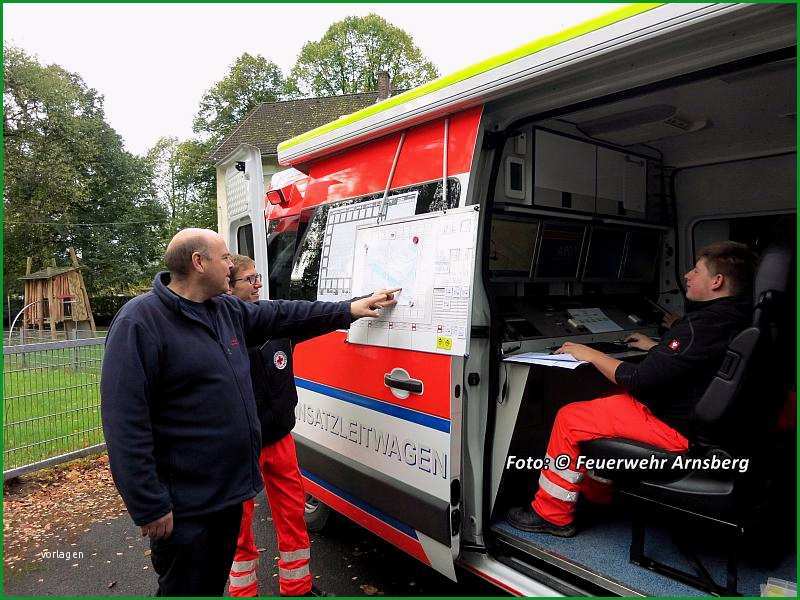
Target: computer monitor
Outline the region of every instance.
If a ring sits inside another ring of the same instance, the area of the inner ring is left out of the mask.
[[[624,254],[626,239],[626,230],[601,227],[592,227],[590,234],[588,250],[582,280],[588,282],[596,282],[615,281],[619,279]]]
[[[661,232],[657,230],[641,230],[628,231],[627,249],[621,272],[621,280],[632,282],[652,282],[656,276],[662,236]]]
[[[534,281],[561,281],[576,280],[584,241],[586,226],[581,224],[546,222],[542,224],[539,244],[534,272]]]
[[[519,217],[494,215],[492,218],[489,257],[489,269],[492,280],[521,281],[530,279],[534,252],[540,224],[538,220],[526,220]]]

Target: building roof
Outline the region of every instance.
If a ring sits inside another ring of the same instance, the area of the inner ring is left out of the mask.
[[[19,277],[19,280],[30,280],[47,279],[72,271],[78,270],[79,269],[73,266],[67,267],[46,267],[46,268],[24,276]]]
[[[373,104],[378,100],[378,91],[352,94],[263,103],[249,113],[237,128],[209,156],[210,160],[217,162],[225,158],[238,146],[243,143],[258,147],[263,155],[277,155],[277,145],[282,141],[290,138]]]

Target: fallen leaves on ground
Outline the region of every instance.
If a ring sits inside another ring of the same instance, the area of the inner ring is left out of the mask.
[[[4,483],[4,563],[6,574],[13,571],[17,563],[40,561],[42,551],[71,550],[76,539],[88,530],[92,524],[116,518],[125,513],[125,508],[113,484],[108,466],[108,455],[77,460],[58,467],[38,471]]]
[[[371,596],[380,594],[379,589],[374,586],[368,584],[364,584],[360,586],[360,588],[364,594]]]

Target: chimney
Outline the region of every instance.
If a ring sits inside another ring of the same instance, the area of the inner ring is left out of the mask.
[[[390,97],[391,93],[391,83],[389,73],[386,71],[382,71],[377,74],[377,89],[378,95],[377,100],[378,102],[386,99]]]

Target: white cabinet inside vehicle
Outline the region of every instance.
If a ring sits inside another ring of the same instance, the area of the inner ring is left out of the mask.
[[[609,215],[621,215],[644,218],[646,211],[646,199],[647,161],[642,157],[602,147],[597,147],[597,190],[595,210],[598,214]]]
[[[539,207],[565,209],[611,216],[622,216],[645,219],[646,215],[647,193],[647,159],[641,156],[609,148],[571,137],[537,129],[534,132],[533,157],[533,192],[532,205]]]
[[[546,131],[536,130],[534,145],[534,171],[533,204],[537,206],[569,209],[588,212],[594,212],[596,187],[596,147],[592,144],[572,138],[554,134]]]

